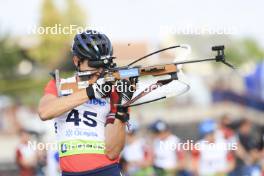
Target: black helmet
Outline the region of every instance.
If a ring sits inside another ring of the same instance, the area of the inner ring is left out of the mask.
[[[112,64],[113,54],[113,50],[112,45],[109,39],[106,35],[94,30],[88,30],[86,31],[75,35],[74,40],[72,47],[72,53],[83,61],[83,60],[87,59],[89,61],[88,64],[91,67],[96,67],[94,68],[100,67],[104,67],[109,66]]]

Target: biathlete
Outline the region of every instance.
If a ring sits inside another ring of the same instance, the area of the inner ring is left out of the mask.
[[[133,84],[128,80],[122,80],[118,82],[124,90],[117,90],[113,85],[109,91],[109,83],[105,83],[100,77],[101,72],[106,65],[113,63],[113,50],[112,45],[107,36],[96,31],[88,30],[75,36],[72,47],[73,59],[73,63],[76,67],[77,71],[73,78],[80,82],[85,77],[96,81],[87,88],[67,96],[58,96],[56,85],[56,81],[53,79],[49,81],[44,90],[44,95],[41,99],[39,105],[39,115],[42,120],[49,120],[54,119],[55,132],[58,140],[59,159],[60,167],[62,171],[62,176],[67,176],[71,175],[78,176],[121,176],[120,169],[118,164],[119,160],[119,155],[123,148],[125,143],[126,130],[125,130],[129,117],[128,108],[119,105],[126,100],[132,99],[133,91],[127,87]]]

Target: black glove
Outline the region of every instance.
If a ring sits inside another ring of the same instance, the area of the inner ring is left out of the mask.
[[[112,90],[112,84],[108,82],[105,82],[103,78],[99,78],[96,82],[88,86],[86,89],[87,97],[88,95],[89,99],[95,99],[95,98],[97,99],[109,97]]]
[[[118,96],[118,100],[117,111],[115,117],[123,122],[127,122],[129,119],[128,107],[121,106],[125,103],[129,101],[133,97],[134,89],[134,88],[130,81],[126,80],[119,80],[116,85],[116,89]]]

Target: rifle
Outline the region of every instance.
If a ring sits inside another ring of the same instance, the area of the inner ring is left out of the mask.
[[[181,64],[188,64],[202,62],[213,61],[220,62],[234,69],[234,66],[226,61],[224,51],[225,47],[223,45],[219,46],[213,46],[212,51],[216,52],[216,56],[212,58],[194,60],[190,60],[172,63],[160,65],[156,65],[144,67],[140,66],[132,66],[136,63],[146,58],[159,53],[169,50],[181,47],[183,48],[187,47],[184,45],[177,45],[161,49],[146,55],[134,61],[126,66],[122,67],[116,67],[115,65],[111,65],[108,67],[103,69],[103,71],[100,76],[103,77],[105,82],[114,82],[118,80],[135,78],[136,79],[142,76],[148,76],[146,75],[157,76],[168,75],[171,77],[167,79],[160,80],[150,86],[157,87],[149,91],[143,91],[126,103],[122,106],[134,106],[139,104],[133,104],[139,99],[146,95],[157,88],[167,84],[174,80],[178,80],[178,74],[180,70],[177,66]],[[88,80],[81,81],[77,82],[76,79],[67,80],[59,78],[59,72],[57,69],[55,72],[55,78],[59,96],[63,96],[68,95],[85,88],[90,84],[94,83],[94,81]],[[167,97],[161,97],[161,98],[145,102],[140,104],[143,104],[155,101]]]

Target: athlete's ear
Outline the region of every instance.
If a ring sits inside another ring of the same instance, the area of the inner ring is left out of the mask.
[[[78,63],[80,60],[77,56],[73,56],[73,63],[77,68],[78,64]]]

